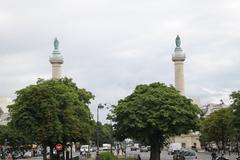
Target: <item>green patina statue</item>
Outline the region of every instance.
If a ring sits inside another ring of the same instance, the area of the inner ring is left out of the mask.
[[[175,42],[176,43],[176,47],[180,47],[181,43],[181,41],[179,35],[177,35]]]
[[[57,38],[55,38],[54,43],[54,49],[57,50],[58,50],[59,46],[59,42]]]

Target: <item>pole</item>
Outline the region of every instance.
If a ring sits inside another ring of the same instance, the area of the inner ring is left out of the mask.
[[[4,159],[6,159],[7,155],[6,153],[7,151],[7,139],[4,140],[3,153],[2,154]]]
[[[127,144],[126,143],[128,142],[124,141],[125,143],[125,160],[127,159]]]
[[[110,147],[111,146],[110,152],[113,153],[112,149],[113,143],[113,138],[112,131],[113,133],[112,124],[112,120],[110,120],[111,132],[110,136],[112,137],[110,139],[111,143]]]

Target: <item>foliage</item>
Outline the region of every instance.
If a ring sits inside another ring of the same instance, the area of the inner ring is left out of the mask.
[[[100,160],[116,160],[116,157],[112,154],[114,153],[108,152],[103,152],[99,154]]]
[[[215,143],[219,145],[220,141],[221,142],[223,149],[224,149],[226,143],[234,133],[234,128],[232,124],[233,118],[232,120],[233,116],[232,108],[223,108],[225,109],[221,109],[212,113],[201,122],[201,127],[202,139],[205,141],[210,142],[214,141]]]
[[[97,143],[97,131],[99,128],[99,142],[100,146],[105,143],[111,144],[112,142],[113,144],[113,135],[112,130],[113,132],[112,127],[112,125],[108,124],[104,124],[103,126],[100,122],[96,123],[95,123],[94,127],[94,131],[92,135],[92,139],[91,139],[96,145]]]
[[[234,112],[234,118],[233,122],[235,127],[240,130],[240,91],[235,91],[237,92],[233,92],[230,96],[230,97],[232,101],[231,107],[233,108]]]
[[[118,160],[137,160],[137,158],[130,157],[124,158],[126,157],[122,158],[118,158]]]
[[[30,143],[31,144],[26,135],[24,135],[20,132],[16,131],[15,129],[10,126],[0,126],[0,145],[5,145],[12,146],[10,147],[14,150],[23,150],[31,147]]]
[[[61,143],[65,144],[66,142],[87,141],[89,140],[92,128],[92,116],[88,107],[88,105],[93,97],[91,93],[83,89],[78,88],[72,80],[67,78],[55,80],[38,80],[37,84],[31,85],[24,88],[16,92],[17,97],[13,105],[9,106],[11,119],[11,125],[21,132],[29,137],[32,142],[39,144],[54,146],[57,143]]]
[[[233,137],[232,139],[236,142],[239,142],[240,140],[240,133],[239,135],[240,131],[240,91],[234,91],[236,92],[232,92],[232,94],[230,96],[231,102],[232,100],[231,106],[233,110],[233,122],[232,120],[234,128]]]
[[[119,100],[118,105],[113,109],[112,116],[113,121],[115,122],[114,127],[116,130],[115,136],[120,140],[122,140],[125,138],[132,138],[147,143],[151,144],[151,159],[158,159],[161,157],[155,157],[158,156],[160,151],[159,148],[163,146],[164,142],[171,136],[179,135],[183,133],[188,133],[189,131],[198,129],[199,120],[198,115],[200,111],[197,106],[192,104],[192,101],[184,96],[180,95],[178,91],[172,86],[169,87],[161,83],[154,83],[147,85],[138,85],[135,89],[133,93],[125,98],[126,99]]]

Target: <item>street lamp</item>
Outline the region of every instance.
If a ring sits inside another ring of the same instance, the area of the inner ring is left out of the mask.
[[[112,134],[113,130],[112,119],[108,117],[110,116],[108,113],[107,119],[111,120],[110,121],[111,131],[110,137],[111,135],[110,140],[110,148],[111,146],[110,151],[112,154],[113,150],[112,152],[113,140],[113,135]],[[115,106],[109,103],[105,103],[104,106],[108,106],[105,108],[109,109],[110,113],[111,112],[113,107],[115,107]]]
[[[104,105],[100,104],[99,104],[97,108],[97,149],[96,156],[96,160],[99,160],[99,109],[103,109],[104,107]]]

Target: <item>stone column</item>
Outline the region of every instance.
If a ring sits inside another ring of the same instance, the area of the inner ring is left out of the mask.
[[[179,92],[180,90],[180,94],[182,95],[186,94],[184,92],[184,67],[185,55],[181,47],[180,48],[181,42],[180,38],[178,35],[176,38],[176,47],[174,51],[174,54],[172,56],[172,61],[174,62],[175,68],[174,66],[175,72],[175,87]]]
[[[182,61],[175,61],[175,85],[176,89],[180,91],[181,95],[184,95],[184,62]]]
[[[58,50],[59,42],[57,39],[58,38],[55,38],[54,43],[54,50],[49,60],[52,65],[52,79],[60,79],[61,77],[61,66],[63,63],[63,57],[61,55],[60,51]]]
[[[61,77],[61,63],[52,63],[52,78],[55,79],[60,79]]]

